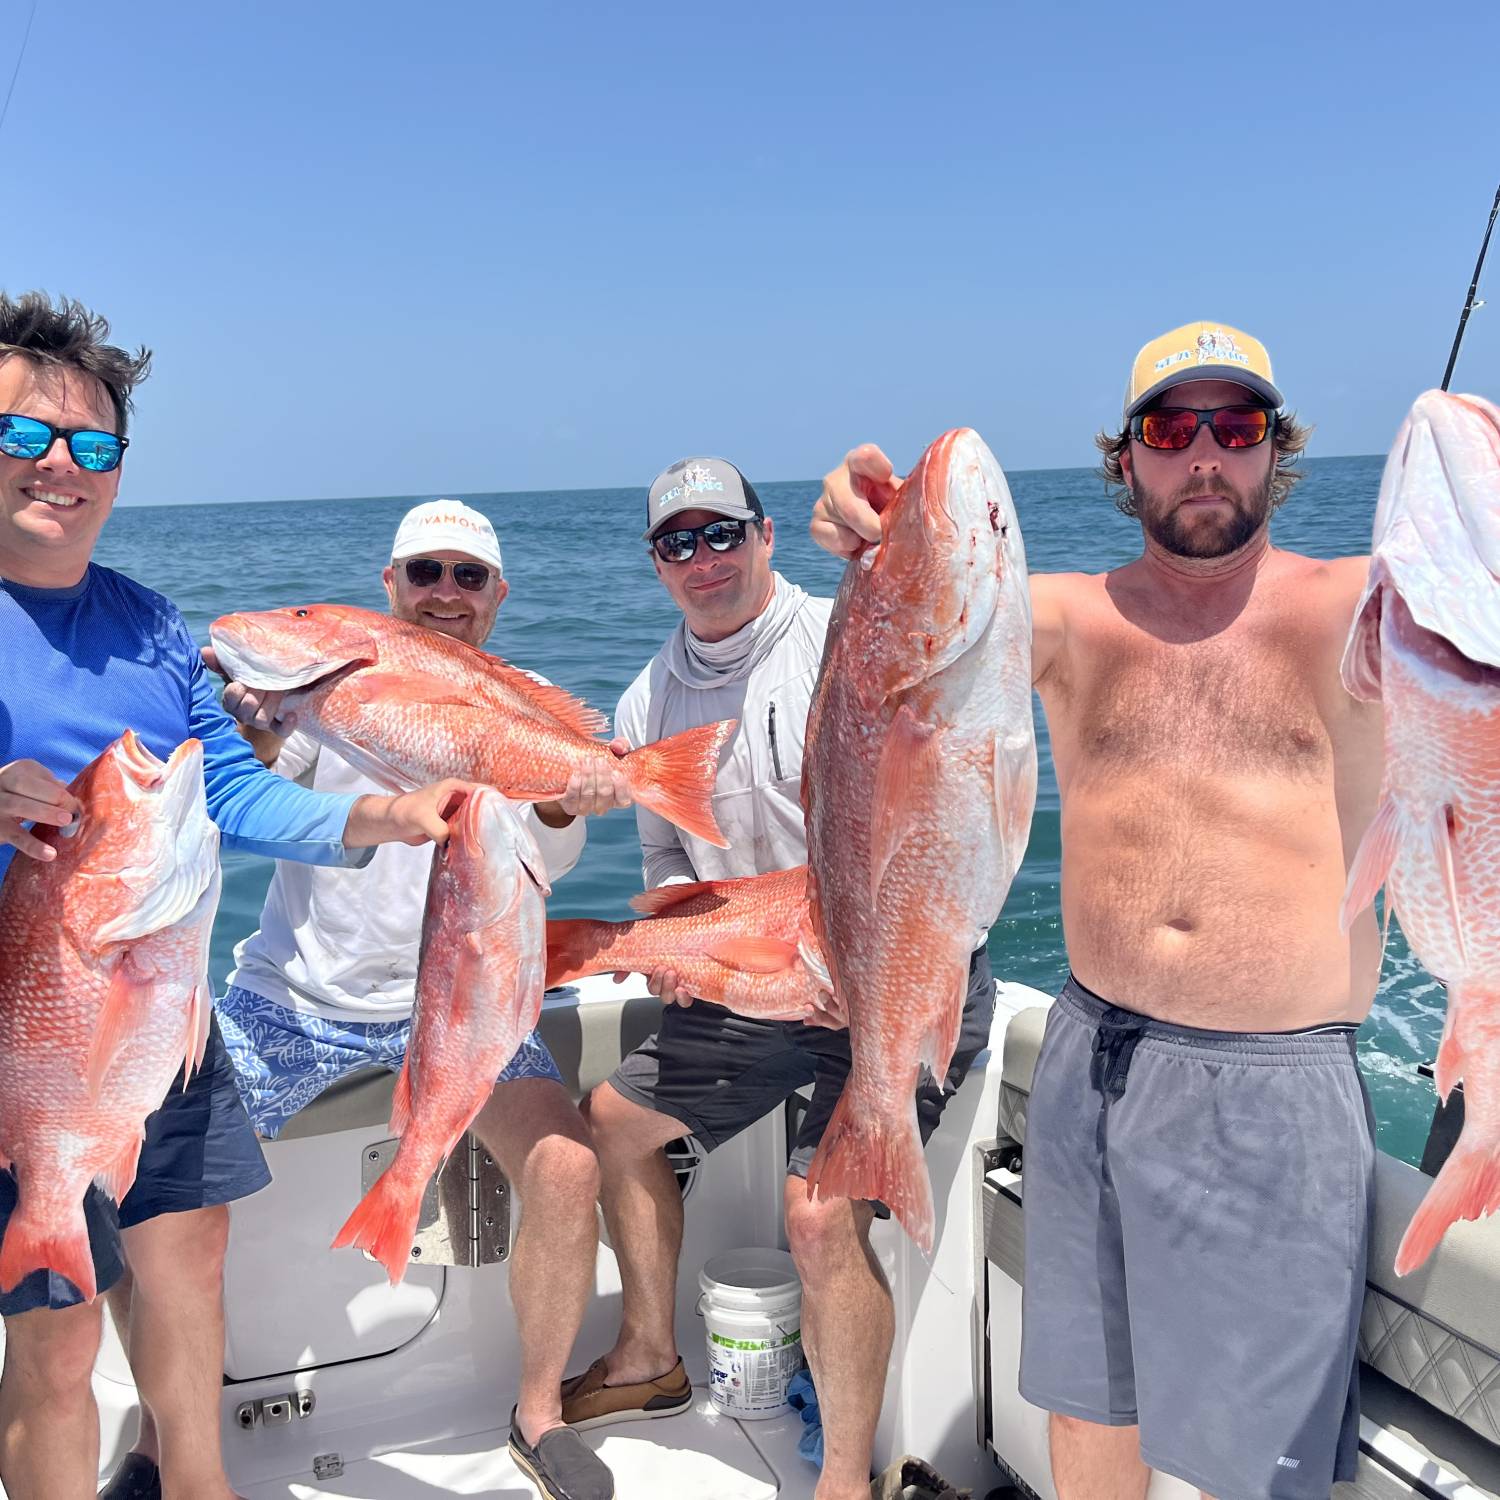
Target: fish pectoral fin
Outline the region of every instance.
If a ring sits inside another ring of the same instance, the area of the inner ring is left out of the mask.
[[[1008,735],[996,734],[992,748],[992,792],[995,820],[1005,854],[1005,865],[1012,873],[1019,868],[1029,834],[1031,808],[1035,798],[1036,768],[1035,746],[1029,723],[1023,733]]]
[[[393,699],[430,706],[460,706],[472,709],[479,708],[473,697],[456,684],[433,674],[411,671],[367,671],[356,674],[342,690],[362,702],[375,703]]]
[[[707,956],[728,967],[751,973],[769,974],[787,971],[795,967],[798,957],[797,945],[776,939],[756,937],[738,937],[715,942],[705,950]]]
[[[877,904],[882,883],[892,858],[912,830],[915,812],[929,800],[926,795],[940,767],[941,734],[937,727],[922,721],[905,703],[896,711],[885,737],[876,774],[872,803],[870,867],[870,895],[872,906]]]
[[[1393,799],[1386,796],[1364,835],[1350,870],[1340,913],[1340,929],[1347,934],[1360,912],[1370,905],[1387,878],[1395,858],[1402,819],[1400,811]]]
[[[137,1028],[157,975],[149,963],[128,947],[120,954],[100,1008],[86,1060],[86,1079],[91,1095],[97,1096],[107,1073],[123,1046]]]

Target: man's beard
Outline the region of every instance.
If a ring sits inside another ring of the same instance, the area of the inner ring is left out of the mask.
[[[1164,500],[1136,486],[1132,498],[1147,535],[1166,552],[1183,558],[1210,559],[1229,555],[1242,548],[1265,524],[1272,509],[1273,472],[1250,495],[1244,495],[1222,478],[1212,485],[1196,480]],[[1220,495],[1230,503],[1231,512],[1226,518],[1203,510],[1189,516],[1183,512],[1181,503],[1196,496]]]

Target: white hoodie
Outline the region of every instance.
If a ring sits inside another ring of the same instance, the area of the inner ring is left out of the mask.
[[[721,850],[681,830],[656,813],[636,804],[646,888],[672,882],[741,877],[803,864],[807,857],[800,789],[805,729],[833,600],[810,596],[777,572],[770,603],[758,617],[724,642],[706,643],[694,638],[682,622],[626,691],[616,712],[615,730],[632,748],[718,720],[734,717],[739,724],[722,755],[713,798],[714,816],[731,847]]]

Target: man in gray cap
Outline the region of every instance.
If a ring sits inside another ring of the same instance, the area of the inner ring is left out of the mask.
[[[692,1399],[674,1337],[675,1284],[682,1237],[682,1198],[662,1148],[689,1132],[710,1152],[808,1085],[814,1088],[790,1161],[784,1200],[788,1240],[803,1284],[802,1331],[824,1418],[825,1458],[816,1500],[868,1497],[870,1462],[893,1330],[891,1295],[869,1249],[869,1225],[884,1206],[846,1200],[809,1201],[805,1173],[850,1071],[849,1033],[820,1025],[752,1020],[691,996],[669,969],[649,975],[649,988],[668,1002],[657,1034],[625,1059],[587,1102],[602,1174],[602,1201],[623,1279],[622,1329],[615,1347],[564,1386],[563,1419],[578,1428],[681,1411]],[[722,458],[696,457],[672,465],[650,487],[645,535],[657,575],[684,616],[665,644],[627,690],[616,713],[616,732],[632,746],[726,717],[739,721],[721,761],[712,805],[729,847],[710,846],[637,805],[646,886],[755,875],[802,865],[807,859],[800,791],[805,726],[833,600],[811,597],[773,569],[774,526],[744,474]],[[987,1040],[994,987],[983,948],[975,956],[963,1029],[948,1080],[951,1091]],[[930,1081],[918,1093],[924,1140],[938,1122],[946,1092]]]

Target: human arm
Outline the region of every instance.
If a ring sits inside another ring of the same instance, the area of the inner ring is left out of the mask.
[[[225,680],[222,698],[223,707],[237,722],[239,733],[250,745],[258,760],[268,767],[274,767],[283,749],[284,738],[292,729],[290,714],[283,718],[282,708],[286,692],[254,689],[231,679],[220,663],[212,646],[202,647],[200,654],[204,665],[212,672]]]

